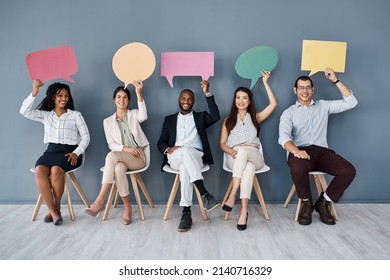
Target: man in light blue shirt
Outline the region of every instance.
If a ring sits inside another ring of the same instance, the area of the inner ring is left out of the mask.
[[[298,222],[302,225],[309,225],[312,221],[312,213],[314,208],[319,213],[321,221],[326,224],[335,225],[335,220],[330,211],[330,201],[338,202],[346,189],[351,183],[355,176],[356,171],[353,165],[332,150],[328,148],[327,137],[328,118],[330,114],[340,113],[355,107],[358,103],[351,90],[338,79],[332,69],[327,68],[325,71],[325,77],[333,83],[338,89],[342,96],[341,100],[328,101],[324,100],[315,101],[311,98],[314,92],[314,88],[312,80],[306,76],[299,77],[295,82],[294,91],[297,96],[297,100],[295,104],[286,109],[281,116],[279,127],[279,144],[288,151],[288,163],[291,173],[292,179],[295,185],[298,197],[302,200],[302,206],[298,218]],[[310,185],[309,172],[314,170],[324,172],[334,177],[325,193],[322,193],[313,206]]]

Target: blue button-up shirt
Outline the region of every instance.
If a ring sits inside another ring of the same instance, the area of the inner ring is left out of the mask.
[[[327,137],[328,118],[330,114],[340,113],[353,108],[359,103],[351,91],[351,96],[343,97],[343,100],[334,100],[330,101],[326,100],[312,101],[309,106],[304,106],[297,101],[296,103],[285,110],[280,117],[279,130],[279,137],[278,141],[281,146],[284,147],[285,143],[292,140],[297,147],[304,146],[315,145],[328,148]]]

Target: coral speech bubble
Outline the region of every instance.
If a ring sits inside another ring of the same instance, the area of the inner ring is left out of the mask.
[[[302,53],[301,70],[306,71],[310,71],[309,77],[310,76],[320,71],[324,71],[327,67],[332,68],[336,72],[345,72],[345,66],[346,56],[347,42],[322,41],[308,40],[303,40]]]
[[[173,76],[201,76],[203,80],[208,80],[210,76],[214,76],[214,52],[161,52],[161,76],[165,76],[169,84],[173,89]]]
[[[118,49],[113,58],[112,63],[113,70],[116,76],[125,84],[125,88],[131,83],[136,80],[145,80],[150,77],[154,70],[156,65],[156,60],[153,51],[146,45],[142,43],[134,42],[135,43],[130,43]]]
[[[239,56],[235,64],[235,69],[238,75],[244,78],[251,79],[251,85],[251,90],[261,76],[261,71],[263,70],[272,71],[276,66],[278,62],[278,55],[277,51],[273,48],[268,46],[258,46],[247,50]]]
[[[69,46],[60,46],[58,47],[52,48],[33,52],[29,53],[26,58],[26,63],[30,78],[33,80],[38,79],[45,81],[60,78],[71,82],[75,81],[70,77],[77,72],[78,66],[75,54],[73,48]]]

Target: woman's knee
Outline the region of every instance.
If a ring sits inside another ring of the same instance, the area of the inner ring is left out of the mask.
[[[120,162],[115,165],[114,170],[115,176],[122,175],[126,173],[127,169],[126,165],[122,162]]]
[[[48,177],[50,176],[50,167],[41,165],[39,165],[35,167],[35,175],[37,178]]]
[[[117,160],[115,155],[112,151],[110,152],[106,155],[105,161],[105,165],[110,164],[108,163],[115,162]]]
[[[50,172],[50,176],[52,180],[59,180],[63,178],[64,177],[64,173],[65,173],[63,169],[61,167],[57,166],[52,166]]]

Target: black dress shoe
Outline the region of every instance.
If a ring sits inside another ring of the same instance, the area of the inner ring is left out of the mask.
[[[183,212],[180,223],[178,229],[178,231],[182,232],[189,231],[191,229],[192,225],[192,221],[191,212]]]
[[[210,211],[214,209],[220,205],[220,203],[216,201],[213,195],[208,193],[207,193],[203,195],[202,194],[202,199],[204,206],[204,208],[208,211]]]
[[[233,208],[225,204],[222,206],[222,209],[227,212],[231,212]]]
[[[45,223],[49,223],[53,222],[53,219],[50,213],[49,213],[45,216],[44,221]],[[59,209],[58,211],[59,215],[61,215],[61,211]]]
[[[46,215],[44,219],[45,224],[46,223],[50,223],[53,222],[53,219],[50,213]]]
[[[330,208],[330,203],[332,202],[327,201],[324,197],[322,192],[320,196],[314,205],[314,209],[320,214],[320,220],[324,223],[328,225],[334,225],[336,224],[335,219],[331,213]]]
[[[59,217],[54,221],[54,225],[57,226],[62,224],[63,223],[63,219],[61,215],[61,213],[62,212],[58,211]]]
[[[239,231],[243,231],[246,230],[247,226],[248,217],[248,213],[247,211],[246,223],[244,224],[237,224],[237,228]]]
[[[310,199],[306,201],[302,200],[302,202],[300,212],[298,218],[298,220],[299,224],[304,225],[310,225],[312,222],[312,217],[313,207],[311,199]]]

